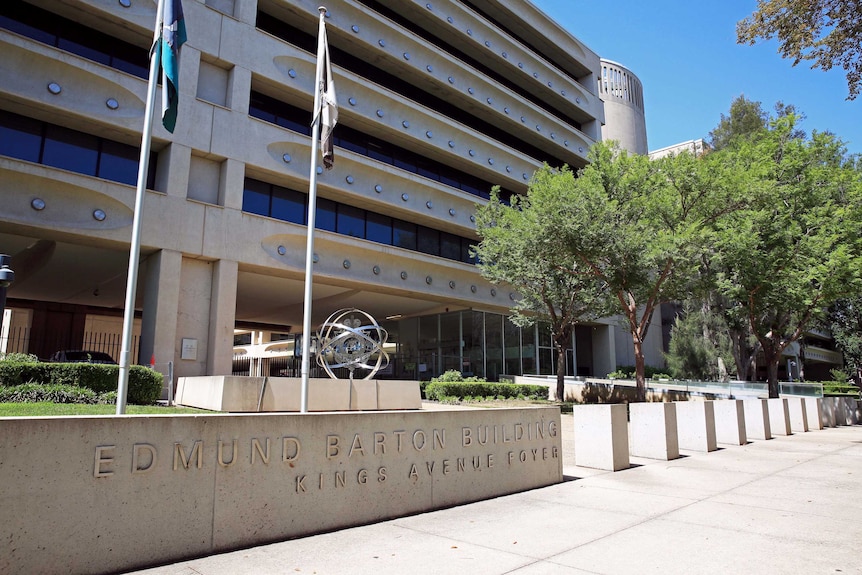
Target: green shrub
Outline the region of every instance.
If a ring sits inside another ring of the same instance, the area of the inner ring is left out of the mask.
[[[547,399],[548,393],[548,386],[504,383],[492,383],[481,381],[442,382],[433,380],[426,388],[426,394],[429,399],[441,401],[447,397],[456,397],[462,400],[476,397],[480,398],[495,397],[507,399],[516,398],[520,395],[529,399]]]
[[[29,383],[21,385],[8,387],[0,387],[0,403],[27,403],[46,402],[66,404],[90,404],[105,403],[99,395],[90,389],[68,385],[44,385],[36,383]]]
[[[37,356],[33,354],[19,353],[0,353],[0,362],[10,362],[31,363],[40,362]]]
[[[823,391],[824,395],[843,395],[859,397],[860,395],[860,388],[854,384],[844,381],[826,381],[821,383],[823,387]]]
[[[607,374],[607,378],[612,379],[635,379],[636,375],[636,370],[635,366],[628,365],[624,366],[618,366],[616,370]],[[647,365],[644,367],[644,374],[646,379],[662,377],[670,379],[670,376],[661,372],[659,368]]]
[[[119,365],[79,363],[38,363],[5,361],[0,363],[0,387],[11,387],[33,382],[45,385],[65,385],[89,389],[98,394],[109,392],[116,392],[119,373]],[[145,405],[154,404],[161,394],[163,376],[158,372],[142,366],[131,366],[129,373],[127,399],[128,403]]]

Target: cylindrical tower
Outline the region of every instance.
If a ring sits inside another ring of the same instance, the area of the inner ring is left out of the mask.
[[[604,101],[605,123],[602,127],[602,140],[617,140],[621,147],[633,153],[648,154],[648,149],[642,84],[636,75],[623,65],[606,59],[600,59],[601,68],[598,78],[598,95]]]

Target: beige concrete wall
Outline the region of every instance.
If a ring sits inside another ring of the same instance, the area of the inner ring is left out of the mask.
[[[101,573],[114,572],[406,515],[557,483],[562,480],[560,413],[554,408],[351,414],[79,417],[61,418],[0,418],[0,502],[4,515],[0,527],[0,573]]]

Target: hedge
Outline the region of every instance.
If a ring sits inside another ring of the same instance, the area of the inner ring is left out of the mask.
[[[111,404],[116,402],[116,392],[108,392],[99,394],[89,389],[76,386],[29,383],[17,386],[0,387],[0,403],[28,403],[47,402],[63,404]]]
[[[543,385],[512,384],[507,383],[471,382],[451,382],[433,381],[425,387],[426,398],[434,400],[441,400],[448,397],[456,397],[460,399],[467,397],[484,397],[513,398],[524,397],[530,399],[548,399],[548,387]]]
[[[0,366],[0,386],[8,387],[22,385],[28,383],[38,383],[46,385],[70,385],[89,389],[98,394],[117,391],[117,384],[120,366],[104,364],[74,363],[42,363],[1,361]],[[161,373],[142,366],[131,366],[129,373],[127,403],[143,405],[153,404],[160,397],[164,378]]]

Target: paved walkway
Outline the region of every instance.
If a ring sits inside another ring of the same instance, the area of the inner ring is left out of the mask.
[[[572,415],[563,415],[565,482],[554,486],[449,509],[139,571],[139,575],[179,575],[372,574],[376,575],[503,574],[533,575],[636,574],[862,574],[862,426],[832,428],[719,449],[711,454],[687,452],[680,459],[668,462],[633,458],[633,468],[613,473],[573,466]]]

